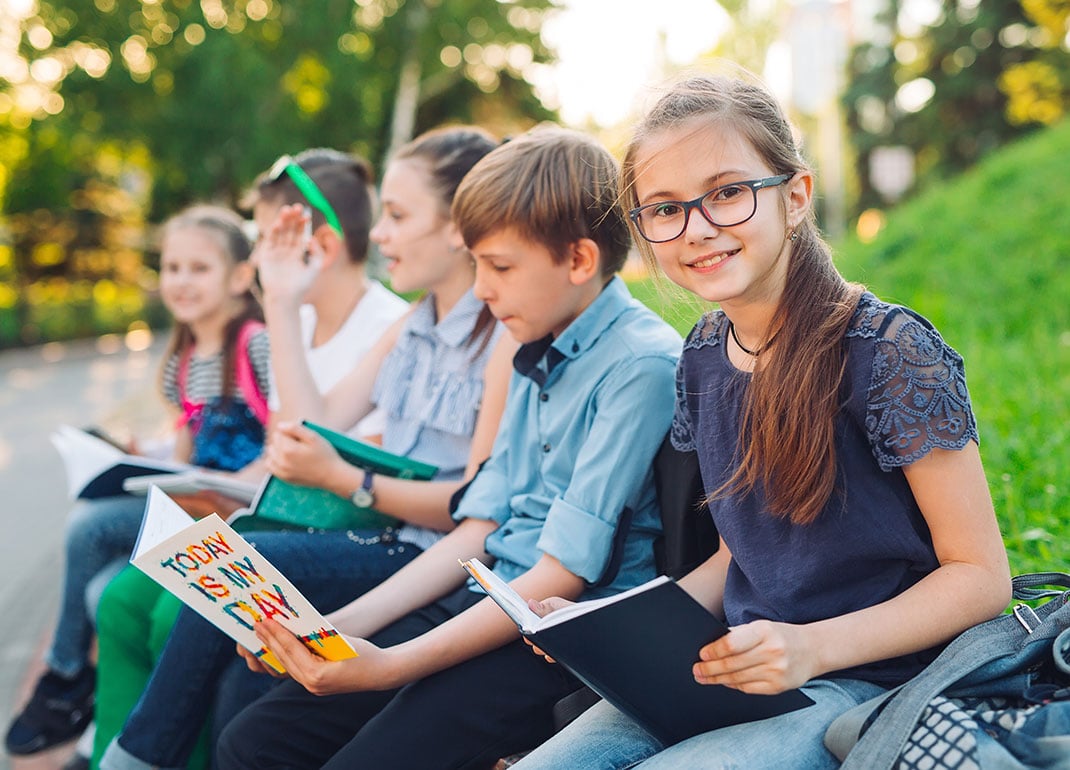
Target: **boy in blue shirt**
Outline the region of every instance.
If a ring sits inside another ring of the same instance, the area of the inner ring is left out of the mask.
[[[316,658],[277,623],[264,622],[257,631],[294,678],[245,709],[222,734],[217,765],[229,768],[380,768],[487,767],[498,757],[535,746],[552,732],[552,705],[580,685],[562,666],[547,666],[523,644],[513,623],[488,599],[468,587],[457,560],[475,556],[496,560],[494,569],[524,597],[587,599],[624,590],[653,577],[652,541],[661,530],[650,465],[672,419],[674,368],[681,340],[663,321],[630,297],[617,272],[627,255],[628,229],[617,207],[616,164],[603,148],[580,133],[544,127],[494,150],[469,173],[454,199],[453,217],[477,264],[476,293],[522,345],[515,358],[509,398],[492,457],[470,486],[456,513],[458,527],[383,584],[332,615],[331,620],[353,643],[360,657],[339,663]]]

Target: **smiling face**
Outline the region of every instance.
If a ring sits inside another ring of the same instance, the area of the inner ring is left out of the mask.
[[[470,284],[469,258],[441,201],[431,186],[431,179],[426,162],[416,159],[402,159],[390,163],[383,177],[381,189],[382,214],[370,233],[385,260],[393,290],[400,292],[427,290],[437,292],[459,280]]]
[[[232,312],[232,305],[249,285],[231,263],[219,240],[210,233],[198,227],[180,227],[169,232],[164,239],[161,252],[160,291],[162,301],[177,322],[188,324],[195,330],[218,324],[221,329]]]
[[[509,228],[491,233],[470,248],[476,262],[475,295],[487,304],[493,314],[521,344],[537,341],[549,334],[559,336],[595,297],[601,287],[597,248],[592,241],[583,240],[579,249],[574,245],[565,260],[555,261],[546,247],[523,238]]]
[[[810,175],[801,171],[784,185],[758,190],[756,212],[748,221],[729,227],[715,227],[695,209],[691,212],[685,232],[670,242],[650,245],[661,268],[672,281],[707,301],[720,303],[724,307],[757,303],[776,305],[785,285],[790,247],[789,232],[802,221],[809,206]],[[639,146],[635,156],[635,191],[639,206],[669,200],[689,201],[721,185],[770,177],[776,174],[741,133],[721,124],[695,119],[654,133]]]

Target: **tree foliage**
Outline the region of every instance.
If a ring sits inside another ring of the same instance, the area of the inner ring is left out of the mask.
[[[904,145],[914,152],[917,181],[948,177],[974,164],[989,151],[1040,126],[1052,124],[1062,117],[1070,100],[1070,56],[1068,52],[1070,3],[1065,0],[1008,0],[999,3],[976,0],[941,0],[939,16],[927,27],[913,29],[903,16],[904,0],[888,0],[882,19],[887,38],[858,45],[849,58],[849,86],[844,99],[861,187],[859,209],[883,204],[870,178],[870,158],[876,147]]]
[[[552,116],[536,98],[524,75],[552,57],[539,36],[543,15],[553,8],[551,0],[86,0],[25,0],[0,4],[0,96],[0,206],[7,232],[0,231],[0,281],[18,289],[32,282],[61,277],[68,280],[115,278],[116,265],[99,256],[139,250],[144,222],[157,222],[193,199],[234,203],[246,185],[278,156],[316,145],[355,151],[379,165],[386,151],[422,130],[444,122],[478,122],[505,135]]]

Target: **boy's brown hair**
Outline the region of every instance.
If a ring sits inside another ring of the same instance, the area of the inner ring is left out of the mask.
[[[556,262],[566,259],[569,246],[586,237],[599,246],[602,276],[607,279],[622,268],[631,242],[628,227],[618,206],[618,165],[601,144],[581,133],[553,126],[540,126],[496,149],[479,162],[462,181],[453,202],[452,215],[466,244],[471,246],[493,233],[509,229],[526,240],[546,247]]]

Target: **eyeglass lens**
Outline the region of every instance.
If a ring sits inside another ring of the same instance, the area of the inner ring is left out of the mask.
[[[744,222],[756,213],[757,191],[751,186],[740,184],[720,187],[708,193],[699,201],[656,204],[640,209],[637,224],[643,237],[653,242],[672,241],[684,232],[692,209],[702,208],[706,219],[717,227],[729,227]]]

